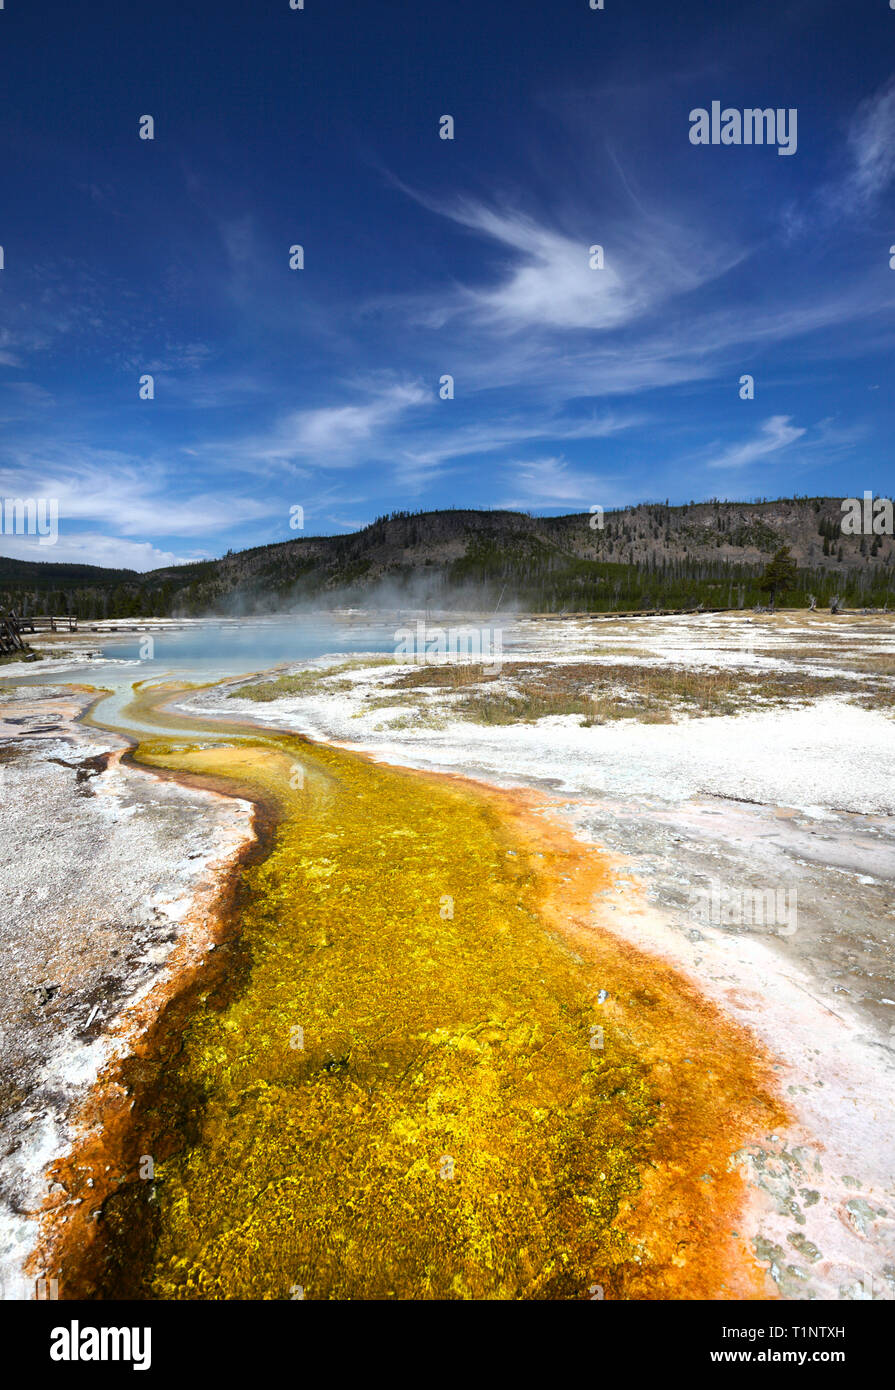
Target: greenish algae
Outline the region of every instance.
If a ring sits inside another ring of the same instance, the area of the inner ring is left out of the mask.
[[[197,728],[236,740],[228,748],[146,738],[134,753],[139,764],[204,778],[264,804],[271,827],[266,856],[241,874],[234,937],[205,990],[196,990],[155,1057],[124,1072],[133,1103],[130,1171],[102,1207],[101,1272],[90,1275],[93,1296],[169,1298],[583,1298],[596,1287],[622,1296],[629,1276],[641,1297],[649,1248],[626,1232],[618,1214],[636,1204],[644,1173],[666,1164],[670,1142],[654,1056],[623,1010],[600,1009],[601,985],[621,994],[626,961],[604,953],[600,968],[544,923],[544,868],[488,799],[464,784],[385,767],[336,748],[211,721]],[[134,1177],[134,1156],[155,1158],[154,1182]],[[668,1268],[682,1264],[678,1238],[656,1258]],[[682,1047],[699,1047],[698,1022],[687,1017]],[[641,1018],[657,1000],[639,987],[636,1002]],[[711,1161],[696,1148],[697,1172]]]

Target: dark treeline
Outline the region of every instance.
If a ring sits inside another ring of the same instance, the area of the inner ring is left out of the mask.
[[[634,609],[751,607],[768,601],[759,584],[763,566],[678,561],[637,564],[577,561],[560,564],[554,556],[542,563],[518,566],[502,555],[479,553],[447,566],[429,567],[422,588],[416,568],[397,566],[389,576],[396,603],[404,593],[410,606],[428,603],[450,607],[451,594],[461,593],[464,606],[490,608],[498,603],[540,612],[570,610],[605,611]],[[201,581],[176,590],[172,585],[125,584],[40,590],[0,588],[0,612],[75,614],[82,620],[245,613],[264,613],[308,601],[358,604],[375,600],[375,590],[356,582],[337,590],[308,582],[287,582],[281,591],[268,587],[256,592]],[[895,607],[895,577],[888,568],[882,574],[866,570],[830,571],[799,569],[794,587],[785,597],[786,607],[809,607],[809,594],[822,607],[835,595],[855,607]]]

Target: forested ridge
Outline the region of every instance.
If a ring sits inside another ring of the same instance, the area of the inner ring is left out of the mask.
[[[546,518],[505,511],[444,510],[429,512],[394,512],[347,536],[295,538],[227,554],[220,558],[146,572],[0,558],[0,610],[24,613],[75,613],[82,619],[151,616],[233,615],[271,612],[304,604],[397,604],[491,608],[498,604],[540,612],[748,606],[767,601],[758,581],[771,555],[787,544],[798,567],[787,605],[807,605],[811,594],[822,607],[836,594],[851,606],[881,607],[895,604],[895,545],[891,536],[844,536],[840,531],[841,498],[793,498],[741,503],[713,501],[680,505],[646,503],[597,515],[588,513]]]

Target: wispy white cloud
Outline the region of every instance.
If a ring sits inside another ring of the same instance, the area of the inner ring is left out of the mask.
[[[525,443],[582,440],[606,438],[644,424],[644,416],[614,412],[577,418],[537,410],[527,417],[518,416],[502,419],[490,419],[478,424],[452,429],[430,428],[427,434],[420,434],[411,447],[404,447],[403,457],[411,464],[423,467],[472,455],[495,452]]]
[[[111,526],[121,536],[200,536],[228,529],[240,523],[268,518],[283,510],[283,503],[239,493],[230,488],[181,491],[175,472],[159,460],[146,461],[115,451],[72,446],[60,452],[47,448],[35,453],[19,451],[15,464],[0,470],[0,494],[6,497],[42,497],[58,499],[61,531],[70,523],[99,523]]]
[[[480,455],[497,454],[524,445],[603,439],[634,428],[645,422],[642,416],[615,412],[577,417],[536,409],[528,415],[485,420],[476,424],[454,428],[439,428],[430,421],[427,429],[416,432],[411,442],[402,441],[395,451],[391,466],[393,483],[406,495],[417,497],[436,479],[448,473],[461,471],[463,460]]]
[[[640,315],[656,296],[644,274],[633,274],[613,247],[606,251],[603,268],[591,269],[589,263],[590,242],[554,231],[519,213],[500,213],[481,206],[462,205],[453,214],[454,220],[488,237],[516,254],[516,261],[493,288],[467,291],[469,300],[477,316],[498,328],[523,328],[531,325],[559,329],[615,327]]]
[[[587,471],[573,469],[561,455],[517,462],[504,469],[503,477],[514,489],[498,505],[510,508],[545,508],[570,504],[609,505],[615,500],[616,480]],[[613,495],[612,500],[607,496],[610,489]]]
[[[435,394],[416,382],[390,383],[378,389],[363,388],[362,399],[336,405],[293,411],[283,416],[270,431],[209,446],[236,466],[266,465],[272,467],[300,464],[320,464],[330,468],[355,466],[385,446],[387,434],[413,409],[434,402]]]
[[[791,416],[775,415],[766,420],[761,426],[757,435],[742,443],[730,447],[708,460],[708,466],[715,468],[742,468],[768,455],[785,448],[805,435],[805,429],[790,424]]]
[[[895,178],[895,77],[859,104],[848,123],[844,144],[840,143],[829,176],[801,201],[792,200],[783,207],[780,222],[784,242],[793,242],[806,237],[831,234],[841,222],[867,217],[871,209]]]
[[[847,177],[847,192],[863,204],[881,194],[895,177],[895,78],[858,107],[849,128],[848,143],[852,166]]]
[[[589,210],[575,214],[575,229],[556,226],[512,207],[500,208],[465,199],[442,205],[404,188],[407,193],[435,213],[497,244],[506,254],[506,262],[490,286],[466,286],[455,292],[453,302],[423,305],[423,317],[441,323],[457,316],[469,316],[494,333],[527,330],[612,330],[638,320],[672,295],[683,294],[725,273],[743,257],[744,251],[702,236],[695,227],[682,227],[676,220],[651,213],[619,219]],[[596,257],[592,268],[591,247],[602,247],[602,269]]]

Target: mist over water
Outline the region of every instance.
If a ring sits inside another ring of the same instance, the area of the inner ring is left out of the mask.
[[[400,633],[423,622],[426,632],[462,627],[476,628],[476,620],[462,614],[403,612],[341,614],[323,613],[257,618],[179,620],[170,626],[133,620],[135,631],[119,636],[98,632],[91,655],[76,653],[45,659],[24,673],[9,676],[10,683],[32,685],[79,683],[117,687],[139,682],[167,679],[211,681],[329,657],[398,653]],[[89,636],[82,628],[79,639]]]

